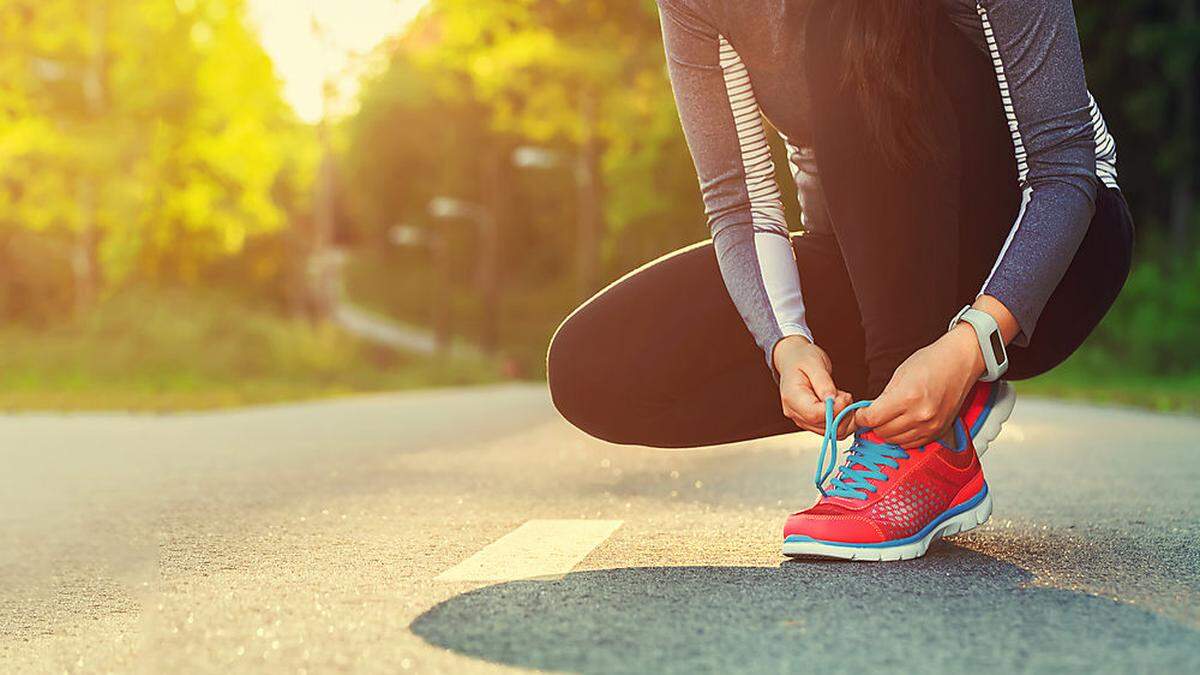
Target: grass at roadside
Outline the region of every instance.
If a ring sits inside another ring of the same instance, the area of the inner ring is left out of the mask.
[[[1060,377],[1051,375],[1034,381],[1018,383],[1018,391],[1035,396],[1134,406],[1164,412],[1177,412],[1200,414],[1200,376],[1160,379],[1145,377],[1133,377],[1126,379],[1109,379],[1098,381]]]
[[[42,329],[11,325],[0,330],[0,410],[124,410],[157,411],[212,408],[315,398],[353,393],[479,383],[499,380],[498,368],[486,362],[449,361],[404,355],[364,343],[331,326],[314,326],[306,321],[283,316],[275,308],[238,299],[234,294],[211,291],[133,291],[112,297],[81,319]]]
[[[1166,412],[1180,412],[1200,415],[1200,372],[1183,372],[1172,375],[1150,375],[1132,371],[1112,363],[1096,350],[1085,347],[1052,372],[1035,379],[1017,383],[1019,392],[1039,396],[1141,407]]]

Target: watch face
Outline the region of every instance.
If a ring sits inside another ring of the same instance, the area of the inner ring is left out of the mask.
[[[989,336],[994,357],[996,358],[998,366],[1003,366],[1007,360],[1007,356],[1001,335],[999,330],[995,330]]]

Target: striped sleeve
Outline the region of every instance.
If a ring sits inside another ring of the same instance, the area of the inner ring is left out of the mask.
[[[1013,142],[1022,197],[1019,213],[980,292],[997,298],[1013,313],[1022,329],[1015,343],[1027,345],[1044,306],[1062,278],[1086,234],[1094,212],[1098,186],[1116,187],[1116,148],[1097,105],[1087,89],[1077,29],[1071,0],[983,0],[972,3],[994,70]]]
[[[682,125],[693,158],[721,272],[731,298],[772,368],[773,347],[785,336],[802,335],[811,340],[796,263],[762,116],[746,66],[731,41],[685,10],[676,8],[667,0],[660,0],[659,5],[669,71]]]

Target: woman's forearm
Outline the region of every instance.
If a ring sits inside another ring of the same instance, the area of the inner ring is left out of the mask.
[[[983,311],[996,320],[1006,345],[1013,341],[1022,328],[1012,312],[999,300],[992,296],[984,294],[978,297],[972,306],[976,309]]]
[[[974,330],[968,323],[960,322],[934,344],[943,343],[960,357],[955,359],[968,374],[968,381],[974,381],[986,374],[986,365]],[[1020,326],[1014,315],[1000,300],[988,295],[980,295],[972,305],[976,309],[985,312],[996,320],[1005,344],[1009,344],[1020,331]]]

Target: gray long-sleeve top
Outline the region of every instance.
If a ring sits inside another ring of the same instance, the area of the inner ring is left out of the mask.
[[[728,291],[770,365],[775,344],[787,335],[813,336],[806,323],[803,296],[766,135],[764,116],[785,140],[806,227],[819,227],[826,214],[807,124],[808,93],[804,76],[804,23],[811,0],[658,0],[668,65],[682,124],[697,171],[717,256]],[[1092,217],[1099,184],[1116,187],[1116,149],[1097,104],[1087,88],[1071,0],[939,0],[954,23],[991,57],[1014,145],[1022,197],[1021,210],[989,276],[981,281],[981,293],[996,297],[1014,314],[1021,328],[1017,343],[1026,344],[1046,303],[1082,241]]]

